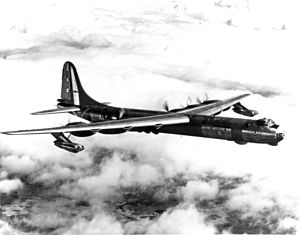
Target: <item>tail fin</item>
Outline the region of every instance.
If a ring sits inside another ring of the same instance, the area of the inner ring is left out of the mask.
[[[76,69],[73,63],[66,61],[63,67],[62,76],[62,80],[61,99],[57,99],[59,103],[65,106],[76,106],[83,107],[100,106],[104,106],[104,104],[102,104],[96,101],[89,96],[84,90],[82,86]]]

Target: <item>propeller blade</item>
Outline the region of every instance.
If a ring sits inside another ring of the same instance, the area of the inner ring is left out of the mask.
[[[168,113],[169,112],[169,108],[168,103],[165,99],[165,103],[164,101],[163,105],[164,111],[165,109]]]
[[[68,119],[67,125],[70,124],[71,120],[71,115]],[[71,133],[68,133],[70,134],[67,136],[68,140],[71,136]]]
[[[187,106],[191,105],[192,103],[192,99],[189,95],[187,101]]]
[[[71,121],[71,116],[69,116],[67,123],[68,124],[60,124],[61,126],[68,125]],[[71,135],[71,134],[70,132],[68,136],[65,137],[69,139]]]
[[[210,100],[209,99],[208,94],[209,93],[205,92],[205,100],[204,101]]]

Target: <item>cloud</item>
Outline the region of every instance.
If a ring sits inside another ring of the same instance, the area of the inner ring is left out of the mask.
[[[298,226],[299,228],[299,223],[297,219],[293,218],[284,218],[284,219],[280,221],[280,228],[285,229],[292,229]],[[297,231],[299,231],[298,228]]]
[[[13,228],[13,226],[10,226],[9,223],[8,223],[4,221],[0,220],[0,234],[9,234],[24,235],[29,233],[24,233],[18,230]]]
[[[5,179],[8,175],[9,174],[5,171],[1,170],[0,175],[0,179]]]
[[[246,221],[248,220],[255,222],[258,230],[259,226],[267,231],[272,227],[272,233],[295,233],[296,225],[295,221],[298,221],[298,218],[295,218],[295,208],[299,207],[296,198],[290,198],[286,197],[282,198],[283,195],[275,191],[269,189],[269,185],[264,182],[259,182],[251,181],[241,185],[236,188],[228,191],[227,195],[228,199],[225,203],[226,208],[233,212],[237,212],[240,218]]]
[[[153,221],[145,220],[140,221],[136,222],[130,222],[126,224],[125,229],[126,233],[157,234],[169,234],[167,233],[176,234],[193,234],[198,233],[211,234],[215,234],[216,231],[214,227],[205,223],[205,216],[198,212],[194,206],[187,206],[189,207],[178,208],[172,209],[163,213],[158,219]]]
[[[26,222],[28,226],[37,227],[38,227],[39,230],[44,231],[42,230],[47,231],[47,229],[52,230],[64,227],[69,224],[70,220],[70,219],[66,217],[62,214],[57,212],[49,211],[45,211],[41,212],[40,210],[36,211],[34,209],[33,212],[29,219],[25,219],[24,223],[25,222]],[[47,207],[47,210],[51,210],[51,207]]]
[[[99,167],[99,173],[96,173],[90,176],[86,175],[85,177],[81,177],[76,184],[76,187],[72,189],[78,193],[78,190],[87,195],[87,194],[93,197],[96,196],[106,196],[113,192],[117,189],[121,187],[130,187],[143,185],[146,186],[151,184],[155,182],[159,182],[162,178],[161,174],[157,168],[148,164],[144,164],[140,162],[133,159],[128,159],[129,155],[125,153],[115,151],[111,157],[103,161]],[[64,190],[68,191],[68,187]]]
[[[237,188],[230,191],[229,195],[229,199],[227,203],[227,206],[234,210],[241,210],[243,211],[245,216],[252,215],[254,215],[265,210],[268,210],[275,206],[276,202],[276,200],[273,196],[272,194],[268,195],[269,192],[265,192],[256,184],[252,182],[251,183],[247,183]]]
[[[166,71],[161,71],[159,72],[155,71],[152,73],[161,75],[169,78],[176,79],[190,83],[195,84],[201,85],[205,87],[207,91],[211,90],[222,89],[220,90],[236,91],[234,90],[249,92],[260,95],[267,98],[277,96],[284,95],[285,92],[278,87],[276,87],[271,84],[257,84],[256,80],[252,81],[256,83],[252,83],[251,81],[246,81],[242,82],[235,80],[227,80],[216,77],[211,77],[207,79],[206,75],[201,73],[198,68],[178,66],[174,69],[166,68],[165,67]]]
[[[92,49],[95,50],[100,49],[106,49],[111,47],[114,45],[106,39],[105,39],[103,35],[95,34],[86,34],[79,36],[79,31],[72,32],[72,29],[65,29],[59,33],[55,33],[44,38],[42,37],[37,39],[34,46],[31,46],[27,48],[17,48],[6,50],[0,50],[0,55],[3,59],[7,59],[11,57],[21,59],[35,59],[33,60],[41,59],[47,57],[48,59],[51,54],[53,57],[57,56],[69,54],[76,53],[76,51],[80,51]]]
[[[5,180],[0,180],[0,193],[4,193],[8,194],[14,191],[18,190],[18,189],[23,187],[23,184],[20,179],[14,179],[8,180],[10,179],[3,179]]]
[[[86,220],[80,220],[76,223],[67,231],[62,234],[66,235],[81,234],[87,235],[100,234],[123,234],[123,229],[121,225],[113,216],[106,214],[102,212],[103,213],[100,213],[90,221]]]
[[[35,177],[35,182],[42,182],[45,184],[52,184],[58,181],[62,180],[66,180],[80,178],[81,174],[80,170],[76,169],[72,169],[68,166],[64,166],[64,164],[54,163],[56,164],[50,165],[50,164],[46,167],[38,172],[38,173]]]
[[[198,181],[188,181],[186,186],[181,188],[181,191],[185,200],[189,201],[206,200],[206,199],[210,200],[215,198],[219,192],[218,183],[216,180],[214,180],[207,182],[203,182],[200,180]]]
[[[0,159],[0,163],[3,168],[8,172],[10,173],[23,174],[28,174],[33,173],[37,166],[37,163],[28,156],[27,155],[21,156],[11,155],[9,156],[2,156]]]

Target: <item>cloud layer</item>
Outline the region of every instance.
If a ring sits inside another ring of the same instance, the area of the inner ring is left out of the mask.
[[[50,108],[59,97],[62,63],[67,60],[73,61],[77,66],[83,85],[90,95],[100,101],[111,101],[113,105],[138,108],[163,109],[163,104],[166,100],[171,108],[177,108],[195,99],[223,99],[248,90],[255,94],[244,102],[246,106],[256,109],[264,116],[271,117],[285,129],[287,136],[277,147],[250,144],[242,147],[229,142],[197,138],[166,135],[126,134],[118,136],[108,136],[96,135],[89,138],[76,140],[86,146],[86,151],[75,156],[54,147],[52,136],[0,136],[0,196],[5,218],[11,225],[1,221],[0,229],[23,234],[22,220],[32,233],[89,234],[104,232],[123,233],[177,233],[192,234],[195,230],[207,234],[218,232],[238,233],[251,232],[262,233],[295,232],[299,215],[298,169],[296,149],[298,135],[293,120],[299,109],[299,93],[295,80],[299,74],[295,56],[299,50],[296,32],[297,24],[293,17],[294,2],[271,1],[214,1],[205,3],[192,1],[167,1],[159,4],[148,1],[140,1],[100,3],[96,1],[59,2],[53,1],[40,2],[33,0],[25,4],[15,0],[2,6],[4,13],[0,15],[2,41],[0,51],[0,64],[3,82],[0,97],[3,113],[0,126],[1,130],[60,125],[67,123],[69,116],[34,117],[26,114],[33,111]],[[230,111],[223,115],[238,116]]]
[[[0,181],[0,193],[4,193],[9,194],[9,193],[18,189],[22,187],[23,185],[21,181],[19,180],[21,179],[15,179],[11,180],[5,179]]]

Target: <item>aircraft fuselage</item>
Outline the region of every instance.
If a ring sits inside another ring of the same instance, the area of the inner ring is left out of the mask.
[[[195,115],[190,117],[191,123],[183,125],[163,126],[159,132],[168,133],[186,135],[194,136],[227,140],[234,141],[239,144],[245,144],[249,142],[254,143],[263,143],[273,145],[277,145],[284,137],[282,133],[277,133],[276,128],[265,125],[260,125],[258,120],[244,119],[240,118],[218,117],[214,116],[210,117],[202,116],[197,116]]]
[[[270,119],[261,119],[257,120],[249,119],[200,115],[189,115],[190,123],[172,125],[157,127],[147,127],[133,128],[129,130],[118,129],[107,131],[99,131],[99,133],[106,134],[120,134],[128,131],[152,133],[156,134],[161,133],[184,135],[210,138],[221,139],[232,141],[234,141],[239,144],[254,143],[263,143],[273,145],[277,145],[284,137],[282,133],[277,133],[275,128],[279,127]],[[168,112],[147,110],[120,108],[109,106],[106,108],[90,108],[82,112],[76,112],[76,115],[92,122],[140,117],[163,114]]]

